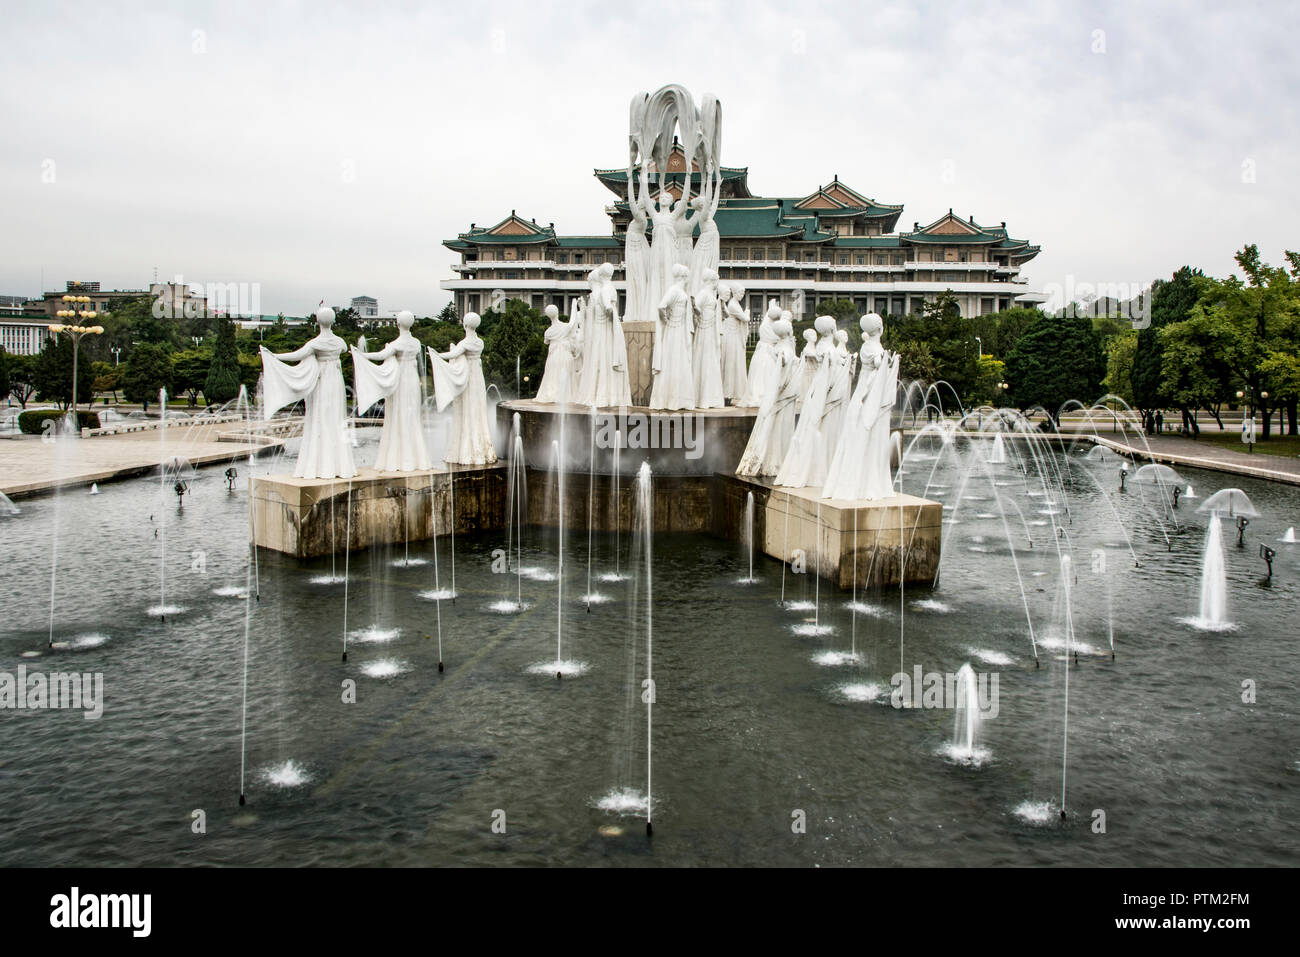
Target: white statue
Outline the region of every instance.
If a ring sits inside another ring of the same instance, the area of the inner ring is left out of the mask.
[[[575,367],[578,349],[573,322],[561,322],[558,308],[553,304],[547,306],[544,311],[551,323],[544,335],[548,350],[543,377],[536,396],[536,401],[544,403],[563,403],[572,401],[577,394],[578,384]]]
[[[786,456],[779,470],[774,485],[797,488],[819,486],[823,483],[827,466],[820,430],[834,364],[834,342],[835,320],[829,316],[820,316],[814,321],[818,338],[815,353],[816,370],[811,384],[804,397],[803,409]]]
[[[652,358],[653,383],[649,405],[650,409],[671,410],[693,409],[695,405],[691,334],[691,301],[686,286],[689,276],[689,268],[681,263],[673,267],[672,284],[659,304],[659,321],[657,325]]]
[[[720,344],[721,308],[717,295],[718,275],[713,269],[706,269],[703,275],[701,288],[692,296],[695,330],[692,359],[695,407],[700,409],[721,408],[726,404],[722,383]]]
[[[747,407],[758,407],[768,393],[777,371],[775,349],[777,338],[773,328],[773,323],[780,318],[781,310],[778,301],[774,299],[769,301],[768,309],[760,321],[758,339],[750,364],[745,397],[736,404]]]
[[[743,307],[745,289],[737,283],[720,289],[720,298],[724,305],[722,356],[722,375],[724,396],[736,406],[745,398],[748,385],[746,354],[748,338],[749,314]]]
[[[778,371],[769,394],[760,406],[749,441],[736,470],[736,475],[747,476],[776,475],[783,463],[796,427],[795,403],[802,379],[801,372],[802,364],[795,352],[792,324],[787,313],[773,324],[778,341],[776,356]]]
[[[461,320],[466,336],[445,354],[439,354],[429,347],[434,393],[438,411],[451,407],[451,424],[444,462],[471,465],[491,464],[497,460],[492,438],[481,358],[484,345],[477,332],[481,317],[471,311]]]
[[[297,478],[312,479],[348,478],[357,475],[347,423],[348,418],[347,399],[340,359],[347,346],[344,340],[331,331],[335,316],[333,309],[322,308],[315,314],[320,333],[300,349],[276,356],[264,347],[260,349],[263,366],[263,413],[268,420],[275,411],[301,400],[305,400],[302,441],[294,474]]]
[[[817,332],[813,327],[803,331],[804,346],[801,355],[801,384],[799,396],[796,403],[796,411],[802,413],[803,399],[811,385],[817,366],[816,360]]]
[[[588,280],[592,291],[582,317],[582,366],[576,401],[587,407],[594,406],[602,408],[631,406],[631,399],[625,336],[618,314],[618,298],[612,282],[613,268],[608,262],[589,272]]]
[[[672,268],[678,264],[678,239],[676,230],[678,221],[684,217],[685,203],[680,202],[674,203],[672,194],[665,189],[659,193],[658,204],[653,211],[652,221],[653,229],[650,269],[652,274],[651,290],[659,296],[653,303],[656,309],[672,283]]]
[[[881,318],[874,313],[862,317],[859,321],[865,338],[859,354],[861,374],[846,411],[840,439],[823,487],[823,497],[853,500],[876,500],[893,496],[894,488],[890,468],[890,413],[896,399],[899,355],[885,351],[880,341],[883,325]]]
[[[821,424],[818,430],[818,454],[822,462],[821,469],[823,476],[827,474],[839,442],[846,406],[852,393],[852,360],[846,346],[848,336],[846,330],[836,330],[833,334],[829,362],[830,369],[826,400],[822,411]]]
[[[720,235],[715,219],[721,195],[721,178],[719,174],[717,185],[713,184],[714,171],[711,165],[707,172],[702,171],[702,193],[690,203],[696,212],[695,221],[699,223],[700,234],[691,254],[689,265],[691,271],[688,289],[693,294],[703,286],[705,273],[712,271],[716,275],[720,259]]]
[[[625,321],[653,320],[657,299],[651,299],[653,286],[651,279],[652,251],[647,235],[648,218],[647,214],[648,176],[643,161],[641,172],[641,187],[638,193],[634,179],[633,162],[630,158],[628,172],[628,199],[632,220],[628,225],[625,242],[624,268],[626,283],[626,298]]]
[[[382,349],[371,353],[355,346],[351,350],[354,366],[354,389],[357,413],[365,411],[381,399],[385,401],[383,426],[374,465],[377,470],[395,472],[431,469],[432,465],[426,444],[423,426],[423,385],[418,362],[422,345],[410,332],[415,318],[410,311],[401,311],[397,316],[398,337]]]

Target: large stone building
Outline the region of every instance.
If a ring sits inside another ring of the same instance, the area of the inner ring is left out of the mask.
[[[852,300],[857,310],[897,316],[918,310],[921,304],[951,290],[965,316],[997,312],[1043,299],[1020,276],[1021,267],[1039,253],[1039,247],[1009,236],[1005,222],[990,227],[948,212],[924,226],[915,221],[911,230],[895,231],[904,207],[875,201],[836,178],[807,195],[794,197],[754,197],[748,186],[748,168],[722,168],[722,196],[716,219],[721,236],[720,279],[743,284],[751,314],[757,317],[772,297],[801,315],[816,314],[818,303],[835,299]],[[623,246],[629,216],[626,169],[599,169],[594,174],[615,196],[606,209],[613,227],[607,236],[559,236],[553,222],[543,225],[512,213],[492,226],[477,226],[443,244],[461,255],[453,278],[440,284],[452,294],[457,312],[482,311],[515,297],[539,309],[553,303],[569,314],[573,300],[587,293],[587,272],[607,261],[616,267],[615,279],[621,290]],[[666,188],[679,198],[687,175],[681,147],[672,152],[665,177]],[[699,193],[700,173],[696,165],[690,171],[692,197]]]

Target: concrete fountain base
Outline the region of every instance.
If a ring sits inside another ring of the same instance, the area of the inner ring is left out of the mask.
[[[507,498],[502,464],[488,466],[459,466],[407,473],[387,473],[364,467],[354,479],[301,479],[285,475],[261,477],[253,479],[252,539],[258,546],[302,558],[328,556],[337,548],[355,550],[377,545],[421,540],[450,533],[454,523],[457,534],[503,527]]]

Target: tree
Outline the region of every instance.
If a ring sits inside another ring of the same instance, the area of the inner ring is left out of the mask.
[[[172,362],[167,348],[161,344],[142,343],[133,352],[125,367],[122,379],[122,386],[125,397],[132,402],[141,402],[146,409],[149,402],[157,400],[161,389],[172,389]]]
[[[1107,371],[1103,384],[1108,392],[1119,396],[1131,405],[1133,404],[1132,375],[1133,359],[1137,348],[1138,332],[1131,330],[1110,340],[1106,347]]]
[[[1098,394],[1106,369],[1099,337],[1087,317],[1050,317],[1044,314],[1032,323],[1019,338],[1005,361],[1006,379],[1010,387],[1010,396],[1021,411],[1041,405],[1053,421],[1058,423],[1061,406],[1072,398],[1090,404]]]
[[[12,355],[8,361],[9,390],[7,394],[15,399],[23,409],[36,392],[34,368],[36,356]]]
[[[996,324],[991,351],[996,355],[1005,357],[1011,352],[1021,334],[1043,314],[1040,309],[1032,308],[1015,307],[996,314]]]
[[[1201,286],[1204,280],[1202,272],[1189,266],[1184,266],[1174,273],[1171,279],[1154,283],[1149,294],[1150,308],[1150,324],[1139,331],[1132,364],[1131,379],[1134,407],[1148,412],[1171,405],[1172,398],[1163,391],[1164,371],[1163,346],[1159,332],[1169,324],[1185,320],[1199,299]],[[1185,428],[1199,435],[1199,428],[1191,411],[1196,407],[1180,406]]]
[[[115,366],[110,362],[97,361],[91,364],[91,374],[93,378],[93,389],[96,394],[105,393],[112,393],[115,402],[117,399],[117,392],[120,388],[122,368]]]
[[[203,386],[203,391],[206,401],[210,404],[223,404],[232,400],[238,395],[240,382],[239,354],[236,346],[234,322],[227,318],[217,320],[217,339],[208,373]]]
[[[179,326],[176,320],[166,316],[161,302],[147,295],[131,300],[126,300],[114,306],[112,316],[127,341],[112,343],[128,347],[137,342],[166,345],[169,349],[176,349],[182,340]]]
[[[39,401],[56,401],[61,408],[66,408],[72,400],[74,372],[74,351],[77,347],[73,340],[65,335],[47,339],[41,353],[37,356],[33,371],[35,389]],[[76,401],[80,404],[90,402],[94,395],[93,382],[89,367],[82,371],[77,360]]]
[[[546,352],[544,334],[549,322],[544,315],[521,300],[513,299],[507,302],[503,311],[495,316],[489,332],[484,337],[483,365],[485,378],[513,390],[516,373],[516,356],[519,362],[521,390],[526,396],[534,394],[544,371]]]
[[[0,346],[0,396],[9,397],[11,385],[10,372],[10,365],[7,352]]]
[[[204,349],[191,349],[172,354],[172,387],[177,395],[186,395],[190,406],[195,406],[200,392],[203,388],[209,375],[212,353]]]

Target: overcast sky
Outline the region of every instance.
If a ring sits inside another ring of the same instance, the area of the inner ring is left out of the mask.
[[[104,288],[140,288],[153,277],[260,284],[262,311],[298,314],[363,293],[379,297],[381,309],[433,313],[450,298],[438,287],[454,258],[440,241],[517,211],[566,233],[608,233],[607,192],[590,173],[624,163],[630,95],[674,82],[723,102],[723,164],[748,167],[755,194],[805,195],[834,176],[883,203],[903,203],[902,230],[953,209],[1044,247],[1024,271],[1033,284],[1148,281],[1188,263],[1226,275],[1236,249],[1255,241],[1270,262],[1300,244],[1300,128],[1296,114],[1300,4],[831,3],[793,2],[521,3],[5,3],[0,68],[0,293],[34,295],[72,278],[100,280]]]

